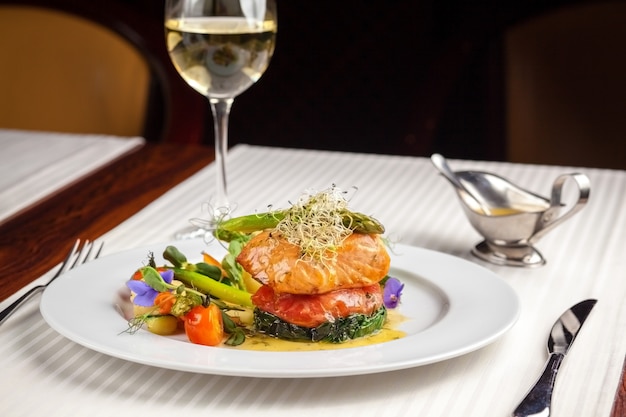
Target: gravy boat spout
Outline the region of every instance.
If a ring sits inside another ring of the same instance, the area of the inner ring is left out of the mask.
[[[485,239],[473,248],[472,253],[483,260],[500,265],[531,267],[543,265],[546,261],[539,251],[535,249],[534,244],[549,231],[582,209],[589,199],[590,183],[588,177],[581,173],[562,174],[553,182],[550,200],[541,196],[523,189],[503,178],[491,173],[476,171],[456,171],[456,176],[472,194],[480,196],[481,204],[487,204],[489,209],[487,213],[473,198],[468,198],[466,193],[456,190],[463,209],[471,224]],[[568,206],[562,202],[562,189],[568,179],[574,180],[578,189],[578,199]]]

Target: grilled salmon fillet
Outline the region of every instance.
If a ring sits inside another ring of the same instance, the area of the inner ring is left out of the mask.
[[[265,231],[253,237],[243,249],[237,258],[242,267],[260,282],[273,288],[274,292],[296,294],[323,294],[334,290],[363,287],[377,283],[387,275],[390,264],[390,257],[380,236],[373,234],[353,233],[347,237],[334,253],[329,252],[322,260],[309,257],[303,257],[301,248],[297,245],[290,243],[278,233]]]

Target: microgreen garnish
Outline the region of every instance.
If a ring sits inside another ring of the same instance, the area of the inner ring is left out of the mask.
[[[343,214],[348,208],[348,203],[339,189],[334,187],[315,194],[308,194],[304,195],[286,211],[284,218],[274,227],[288,242],[301,247],[303,255],[313,258],[322,259],[328,256],[329,251],[333,253],[352,232],[351,228],[345,225],[343,219]]]
[[[134,334],[140,330],[147,321],[151,318],[160,316],[159,314],[147,313],[140,315],[136,316],[128,320],[128,327],[123,333]],[[155,311],[159,309],[155,309]]]

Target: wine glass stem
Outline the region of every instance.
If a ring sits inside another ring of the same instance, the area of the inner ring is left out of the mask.
[[[219,218],[223,215],[228,213],[229,209],[227,190],[226,160],[228,145],[228,129],[230,109],[234,100],[233,98],[221,99],[209,98],[214,122],[215,144],[216,182],[216,193],[212,202],[215,217]]]

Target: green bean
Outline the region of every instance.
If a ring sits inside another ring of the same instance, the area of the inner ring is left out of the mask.
[[[185,255],[180,252],[175,246],[167,246],[163,254],[164,259],[169,261],[176,267],[180,267],[187,262]]]
[[[193,270],[203,275],[207,276],[216,280],[220,280],[222,276],[222,270],[218,267],[214,265],[210,265],[204,262],[200,262],[193,265]],[[189,268],[189,263],[188,266]]]
[[[251,300],[251,294],[247,292],[219,282],[199,273],[179,268],[173,268],[174,273],[176,278],[191,287],[204,292],[223,301],[239,305],[245,307],[252,307],[254,306]]]

